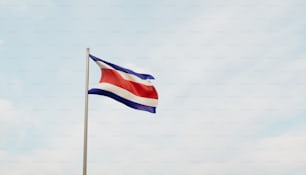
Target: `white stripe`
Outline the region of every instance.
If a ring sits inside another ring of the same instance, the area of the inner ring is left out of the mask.
[[[96,61],[96,63],[97,63],[99,67],[107,69],[111,69],[117,71],[121,76],[123,78],[126,80],[131,81],[142,84],[149,86],[152,86],[152,84],[149,79],[145,80],[144,80],[132,74],[130,74],[123,72],[119,70],[117,70],[106,64],[100,61]]]
[[[112,67],[108,65],[101,61],[95,61],[98,66],[102,68],[113,69]]]
[[[156,107],[158,103],[158,100],[156,99],[141,97],[137,96],[130,92],[120,87],[116,86],[112,84],[103,82],[104,83],[99,83],[97,88],[104,90],[110,91],[111,92],[124,98],[134,102],[148,106]]]

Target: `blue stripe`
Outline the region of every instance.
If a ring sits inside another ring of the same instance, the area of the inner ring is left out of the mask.
[[[135,109],[146,111],[153,113],[156,113],[156,107],[154,107],[148,106],[133,102],[117,95],[111,92],[105,90],[99,89],[97,89],[93,88],[88,91],[89,94],[94,94],[107,96],[128,106]]]
[[[89,57],[95,61],[100,61],[105,63],[106,64],[107,64],[117,70],[127,73],[132,74],[144,80],[149,79],[154,79],[154,77],[153,76],[149,74],[145,74],[137,73],[129,69],[125,68],[122,67],[109,62],[105,61],[90,54],[89,56],[91,56]]]

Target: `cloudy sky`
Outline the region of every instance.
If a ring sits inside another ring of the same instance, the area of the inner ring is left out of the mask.
[[[80,175],[82,170],[85,70],[85,48],[90,47],[92,54],[109,61],[142,72],[149,73],[155,76],[154,82],[159,94],[159,104],[156,114],[133,110],[109,98],[93,95],[89,97],[88,175],[98,174],[119,175],[204,175],[254,175],[273,174],[304,175],[306,171],[306,27],[306,2],[302,0],[235,0],[231,1],[223,0],[167,0],[147,1],[133,0],[129,1],[119,0],[102,1],[98,0],[0,0],[0,175]],[[90,87],[95,87],[100,77],[100,69],[91,61],[90,66]]]

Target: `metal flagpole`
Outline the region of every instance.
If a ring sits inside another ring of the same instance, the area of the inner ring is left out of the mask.
[[[89,80],[89,56],[90,50],[88,47],[86,50],[86,73],[85,96],[85,102],[84,119],[84,142],[83,159],[83,175],[86,175],[87,173],[87,145],[88,127],[88,98]]]

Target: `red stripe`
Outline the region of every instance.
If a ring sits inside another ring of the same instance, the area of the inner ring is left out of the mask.
[[[100,81],[100,83],[103,82],[112,84],[124,89],[138,96],[143,97],[149,98],[158,99],[158,95],[156,90],[155,90],[154,86],[150,86],[126,80],[123,78],[121,76],[116,70],[102,68],[102,75]]]

